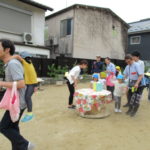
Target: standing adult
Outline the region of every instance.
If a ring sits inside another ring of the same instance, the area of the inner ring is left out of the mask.
[[[72,68],[66,76],[68,88],[70,93],[69,98],[68,108],[75,109],[75,105],[73,105],[73,98],[76,86],[77,86],[78,80],[81,70],[82,69],[86,69],[88,65],[88,62],[85,60],[83,60],[79,63],[80,64]]]
[[[20,98],[19,96],[20,102],[20,116],[18,121],[14,122],[11,120],[9,111],[6,111],[0,123],[0,131],[5,137],[9,139],[12,145],[12,150],[31,150],[33,149],[33,145],[23,137],[20,133],[19,125],[19,121],[26,107],[25,96],[25,92],[24,73],[23,68],[21,64],[18,60],[14,59],[11,59],[12,55],[15,53],[15,49],[14,45],[10,40],[4,39],[0,39],[0,59],[4,62],[5,66],[5,80],[7,81],[0,81],[0,85],[1,87],[12,88],[14,80],[15,81],[17,82],[17,87],[19,92]]]
[[[34,67],[31,60],[32,55],[25,51],[23,52],[21,52],[20,55],[14,55],[13,58],[15,58],[19,60],[22,64],[24,69],[24,78],[26,86],[25,99],[27,106],[27,113],[23,118],[21,121],[22,122],[27,122],[31,120],[32,120],[33,116],[32,107],[33,107],[32,102],[32,96],[34,92],[36,87],[37,87],[37,75]]]
[[[146,85],[146,82],[144,76],[145,66],[143,61],[141,60],[140,59],[140,53],[138,51],[134,51],[131,55],[132,55],[132,59],[141,66],[140,67],[140,68],[143,74],[143,77],[141,81],[141,91],[142,93]],[[127,104],[124,105],[124,107],[128,107],[129,105],[128,101]],[[127,95],[128,95],[128,94],[127,93]]]
[[[111,81],[111,79],[115,76],[116,72],[116,69],[114,64],[112,63],[110,58],[108,56],[106,59],[105,57],[105,62],[107,66],[106,69],[107,76],[106,80],[107,90],[111,92],[112,94],[112,99],[114,99],[114,85]]]
[[[144,61],[140,60],[140,53],[138,51],[134,51],[132,54],[132,56],[133,60],[139,64],[141,69],[143,73],[143,77],[141,83],[142,81],[143,88],[143,90],[146,85],[144,77],[145,67]]]
[[[96,73],[97,74],[99,75],[103,70],[104,64],[101,60],[101,56],[97,55],[96,57],[96,61],[93,62],[92,67],[92,74]]]
[[[114,74],[115,76],[116,70],[115,65],[112,63],[110,58],[108,57],[106,57],[105,60],[106,66],[107,64],[106,71],[107,75]]]
[[[143,77],[143,71],[139,64],[140,63],[135,62],[132,57],[132,55],[128,54],[130,55],[125,56],[125,61],[127,64],[127,65],[124,71],[125,78],[128,78],[129,79],[128,88],[128,101],[129,109],[126,114],[131,116],[131,117],[135,116],[136,113],[140,105],[140,101],[142,94],[143,89],[141,85],[141,81]]]

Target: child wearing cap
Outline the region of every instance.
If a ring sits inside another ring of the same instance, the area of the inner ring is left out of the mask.
[[[90,88],[97,90],[96,89],[96,85],[94,83],[97,83],[99,79],[99,78],[98,74],[93,74],[92,79],[93,77],[93,79],[90,84]],[[95,87],[93,86],[95,85]]]
[[[127,86],[124,81],[124,76],[120,74],[120,75],[117,76],[117,80],[111,82],[113,82],[115,86],[114,92],[115,106],[115,112],[120,112],[121,113],[122,112],[120,108],[121,108],[121,97],[126,93],[127,87]]]
[[[95,90],[96,90],[96,83],[101,83],[104,90],[105,88],[106,90],[106,80],[104,78],[100,78],[99,80],[99,75],[97,74],[93,74],[92,78],[93,76],[93,80],[91,81],[90,88],[91,88]]]
[[[26,86],[25,99],[27,106],[27,113],[23,118],[21,121],[22,122],[27,122],[33,119],[34,116],[32,110],[33,110],[32,97],[33,94],[36,89],[38,81],[37,83],[37,75],[34,67],[31,60],[32,55],[25,51],[23,52],[21,52],[20,55],[16,55],[12,56],[12,59],[17,59],[22,63],[24,70],[24,78]]]
[[[120,74],[122,74],[120,66],[116,66],[116,77]]]

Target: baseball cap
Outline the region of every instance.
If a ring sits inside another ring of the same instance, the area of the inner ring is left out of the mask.
[[[120,70],[120,66],[116,66],[116,69]]]
[[[20,53],[20,55],[22,58],[31,57],[33,56],[29,53],[25,51],[24,51]]]
[[[98,74],[94,74],[93,77],[94,78],[98,79],[99,78]]]
[[[124,79],[124,76],[120,74],[117,76],[117,79]]]

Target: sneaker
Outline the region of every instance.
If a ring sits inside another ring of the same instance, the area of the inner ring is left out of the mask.
[[[120,113],[122,113],[122,110],[120,109],[117,111]]]
[[[115,110],[116,114],[118,111],[119,110],[115,108],[114,112]]]
[[[76,106],[74,105],[72,105],[67,107],[70,109],[76,109]]]
[[[33,150],[35,147],[35,145],[30,142],[29,141],[28,148],[27,150]]]
[[[131,106],[129,106],[129,108],[127,112],[125,113],[128,115],[130,115],[133,110],[133,107]]]
[[[123,107],[129,107],[129,106],[128,102],[127,104],[123,105]]]
[[[33,119],[33,115],[25,115],[23,119],[22,118],[21,122],[27,122]]]

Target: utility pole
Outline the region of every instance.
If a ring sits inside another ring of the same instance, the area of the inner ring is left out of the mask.
[[[66,8],[68,4],[68,0],[66,0]]]

